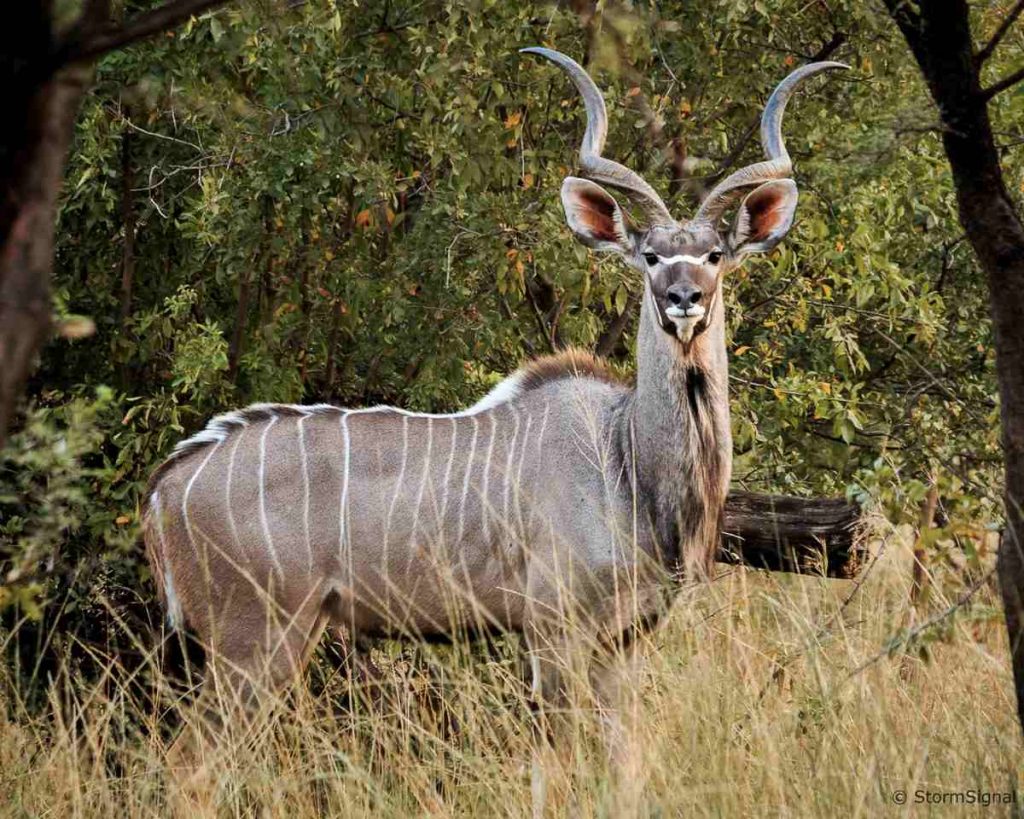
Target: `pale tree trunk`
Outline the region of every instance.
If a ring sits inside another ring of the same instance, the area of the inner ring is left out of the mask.
[[[126,107],[122,112],[127,126],[122,135],[122,198],[121,203],[124,237],[122,249],[121,322],[127,321],[131,314],[135,269],[135,248],[136,226],[134,185],[134,168],[132,150],[134,138],[130,125],[131,113]]]
[[[1017,2],[988,45],[975,55],[966,1],[908,3],[902,0],[886,0],[890,12],[910,47],[940,113],[943,143],[952,171],[958,201],[960,221],[987,277],[994,333],[1005,468],[1006,527],[1000,548],[998,568],[1015,678],[1019,720],[1024,728],[1024,555],[1021,539],[1024,534],[1021,504],[1024,499],[1024,226],[1005,186],[988,113],[988,100],[1023,78],[1023,70],[983,90],[979,74],[980,68],[1024,6]]]
[[[0,449],[4,446],[16,405],[38,354],[52,330],[50,281],[53,264],[55,219],[65,160],[81,100],[91,75],[91,65],[99,56],[165,30],[226,0],[171,0],[118,26],[110,26],[110,0],[86,0],[80,18],[64,32],[54,31],[55,12],[51,0],[25,0],[11,5],[0,28],[0,86],[5,89],[4,128],[0,135]]]
[[[928,572],[926,567],[929,533],[933,527],[938,504],[938,485],[933,481],[921,506],[917,534],[913,550],[913,561],[911,585],[909,599],[910,605],[909,614],[912,619],[916,619],[918,606],[923,602],[928,584]]]

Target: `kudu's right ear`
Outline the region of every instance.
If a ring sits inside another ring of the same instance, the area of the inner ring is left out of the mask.
[[[580,242],[596,250],[615,252],[627,257],[633,253],[633,246],[625,216],[614,198],[602,187],[588,180],[576,177],[566,177],[560,191],[568,225]]]

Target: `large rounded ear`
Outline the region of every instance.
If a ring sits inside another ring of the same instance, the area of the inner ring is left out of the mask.
[[[792,225],[798,198],[797,186],[792,179],[782,179],[764,183],[747,195],[741,203],[732,232],[733,253],[739,257],[749,253],[770,251],[786,234]]]
[[[580,242],[596,250],[617,252],[622,255],[632,255],[633,249],[629,228],[623,214],[615,199],[602,187],[588,180],[575,177],[566,177],[560,191],[568,225]]]

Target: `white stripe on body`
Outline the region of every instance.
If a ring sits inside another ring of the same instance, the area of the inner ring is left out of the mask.
[[[493,451],[497,428],[495,414],[490,413],[491,431],[485,461],[481,493],[481,507],[484,538],[485,542],[490,540],[490,531],[489,508],[490,503],[488,495],[489,485],[489,476]]]
[[[388,548],[391,523],[405,474],[408,457],[408,417],[403,417],[402,430],[403,445],[400,469],[386,519],[385,526],[383,549],[383,566],[388,566]]]
[[[244,436],[244,428],[236,437],[236,442],[232,448],[228,463],[225,489],[226,503],[226,514],[230,530],[237,550],[241,551],[241,544],[234,515],[233,508],[231,501],[231,494],[232,478],[235,459],[239,446]]]
[[[427,419],[427,444],[422,475],[413,516],[413,520],[411,532],[411,545],[415,545],[419,521],[420,511],[429,475],[433,436],[432,429],[433,419]],[[414,553],[410,549],[410,556]]]
[[[467,464],[466,470],[463,482],[461,500],[459,511],[458,533],[455,546],[458,547],[461,543],[464,532],[465,514],[465,510],[471,474],[474,460],[479,428],[478,420],[475,416],[471,418],[473,425],[473,432]]]
[[[351,444],[348,423],[349,413],[345,412],[341,416],[340,421],[343,443],[343,461],[341,495],[339,505],[339,564],[344,559],[347,572],[346,581],[352,584],[354,575],[354,568],[352,550],[346,548],[346,543],[348,516],[348,494]]]
[[[313,562],[313,557],[310,530],[310,507],[311,503],[307,453],[304,436],[303,423],[310,415],[306,414],[299,418],[297,424],[304,494],[304,510],[303,519],[305,539],[307,554],[307,565],[309,573],[312,574]]]
[[[537,438],[537,453],[538,463],[542,463],[544,455],[543,442],[549,415],[550,407],[550,402],[548,398],[545,398],[543,415],[541,420],[540,429]]]
[[[196,547],[187,506],[190,493],[195,482],[210,460],[219,448],[221,443],[219,440],[210,450],[206,457],[200,464],[187,483],[182,499],[182,516],[189,542],[194,550]]]
[[[509,408],[513,415],[513,433],[506,460],[505,471],[503,483],[502,498],[503,519],[507,527],[509,520],[509,496],[512,480],[512,470],[515,448],[518,437],[520,424],[519,414],[514,405],[510,405]]]
[[[442,528],[445,524],[450,484],[451,477],[456,449],[458,422],[454,417],[450,419],[452,428],[452,435],[450,443],[450,451],[446,466],[443,482],[442,495],[440,508],[439,523]]]
[[[538,456],[543,455],[543,439],[546,429],[550,407],[549,399],[545,399],[544,408],[541,424],[537,440]]]
[[[280,577],[284,580],[284,572],[270,531],[266,508],[265,475],[266,449],[266,439],[268,434],[278,420],[278,416],[274,415],[267,424],[260,438],[259,455],[259,503],[261,523],[268,550]]]
[[[515,484],[513,492],[514,504],[517,526],[516,536],[520,543],[526,538],[522,512],[522,475],[532,422],[532,415],[528,414],[521,445],[519,462],[516,475]]]

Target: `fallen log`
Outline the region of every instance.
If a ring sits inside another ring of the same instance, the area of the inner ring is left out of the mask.
[[[849,578],[854,576],[866,560],[867,552],[863,512],[857,504],[834,498],[805,498],[734,491],[727,495],[720,549],[716,559],[722,563],[746,565],[755,568],[830,577]]]

